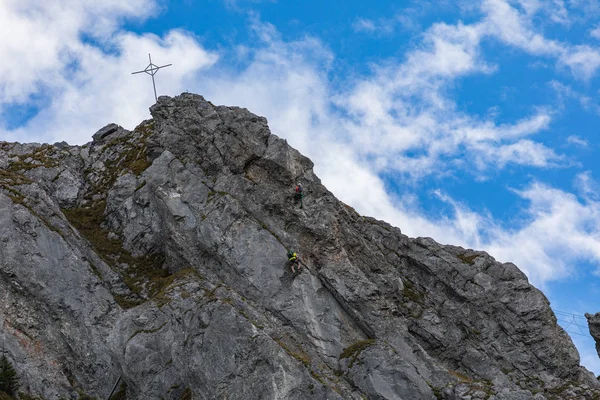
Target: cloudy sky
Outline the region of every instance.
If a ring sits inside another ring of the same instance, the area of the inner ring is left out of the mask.
[[[598,128],[600,120],[600,0],[408,0],[404,1],[176,0],[77,0],[0,0],[0,141],[85,143],[101,127],[112,121],[130,129],[149,116],[148,108],[154,101],[150,76],[130,74],[147,66],[150,52],[156,65],[173,64],[156,75],[158,94],[176,95],[184,91],[200,93],[213,103],[242,106],[268,118],[272,132],[283,137],[315,162],[317,173],[336,196],[364,214],[387,220],[411,236],[431,236],[440,242],[486,250],[499,260],[515,262],[548,297],[554,309],[579,315],[600,311],[600,185]],[[573,335],[585,366],[600,375],[600,363],[590,337]],[[573,324],[568,331],[580,332]]]

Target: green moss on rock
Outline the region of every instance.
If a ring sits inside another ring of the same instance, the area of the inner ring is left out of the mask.
[[[473,265],[475,261],[474,261],[478,256],[479,258],[479,254],[465,255],[467,254],[462,254],[457,256],[462,262],[469,265]]]
[[[183,392],[179,398],[179,400],[191,400],[193,399],[192,394],[192,392],[190,388],[186,388]]]
[[[341,359],[349,358],[350,360],[348,367],[351,368],[352,366],[363,351],[375,343],[375,339],[366,339],[368,340],[363,340],[355,343],[349,346],[343,350],[339,357]]]

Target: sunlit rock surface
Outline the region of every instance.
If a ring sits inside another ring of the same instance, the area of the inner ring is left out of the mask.
[[[0,339],[20,378],[21,392],[46,399],[106,398],[119,378],[116,393],[129,399],[481,399],[503,400],[600,398],[600,385],[591,373],[579,365],[579,355],[567,334],[559,327],[546,299],[514,264],[497,262],[487,253],[438,244],[430,238],[409,238],[387,223],[363,216],[335,198],[313,173],[312,162],[269,131],[266,119],[238,107],[215,106],[198,95],[186,94],[173,98],[163,97],[151,109],[153,119],[142,122],[132,133],[112,123],[94,135],[94,141],[83,146],[0,143]],[[287,266],[287,249],[297,250],[306,267],[295,279]],[[302,210],[293,201],[294,183],[301,182],[306,192]]]

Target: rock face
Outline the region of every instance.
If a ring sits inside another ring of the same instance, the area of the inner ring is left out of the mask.
[[[163,97],[151,109],[153,117],[130,132],[112,123],[98,132],[91,143],[82,146],[0,143],[0,339],[20,378],[21,392],[44,399],[107,398],[116,382],[115,399],[490,399],[495,400],[599,398],[600,386],[592,374],[579,365],[579,356],[568,335],[559,327],[544,295],[512,263],[499,263],[486,253],[440,244],[429,238],[410,239],[388,223],[362,216],[335,198],[312,172],[313,163],[269,131],[266,120],[240,108],[215,106],[198,95],[186,94],[173,98]],[[293,278],[288,268],[286,250],[298,250],[304,265],[303,273]],[[307,192],[302,210],[293,202],[294,183],[301,182]]]
[[[600,313],[592,314],[586,313],[585,316],[588,322],[589,331],[591,335],[594,339],[596,343],[596,349],[600,357]]]

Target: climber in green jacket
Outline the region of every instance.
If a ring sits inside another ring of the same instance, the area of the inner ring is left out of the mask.
[[[292,250],[288,250],[288,261],[290,264],[292,273],[295,275],[296,273],[300,273],[301,266],[298,254]]]

